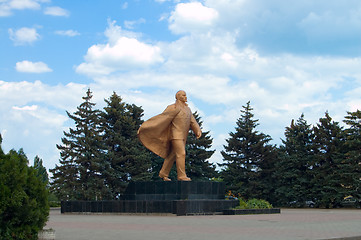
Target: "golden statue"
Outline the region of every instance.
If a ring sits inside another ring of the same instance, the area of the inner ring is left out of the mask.
[[[202,132],[191,111],[187,104],[187,97],[185,91],[181,90],[175,94],[176,100],[174,104],[170,105],[160,114],[149,119],[142,124],[138,131],[138,137],[145,147],[161,157],[165,159],[162,168],[159,173],[159,177],[166,181],[172,181],[169,178],[169,174],[174,162],[176,162],[177,172],[177,179],[180,181],[192,181],[186,174],[185,169],[185,146],[189,130],[190,128],[194,132],[197,138],[201,137]]]

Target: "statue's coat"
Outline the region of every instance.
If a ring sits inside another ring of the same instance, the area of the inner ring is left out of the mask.
[[[167,158],[171,151],[171,139],[180,139],[174,137],[175,135],[180,136],[180,134],[185,142],[190,128],[196,133],[201,131],[199,126],[191,112],[188,106],[185,106],[186,109],[182,110],[177,104],[172,104],[167,107],[164,112],[149,119],[142,124],[138,131],[138,136],[143,145],[153,152],[159,156],[163,158]],[[179,118],[185,118],[184,114],[185,110],[188,116],[184,124],[184,120],[182,126],[173,126],[179,121],[173,121],[174,119]],[[175,133],[174,131],[180,131]]]

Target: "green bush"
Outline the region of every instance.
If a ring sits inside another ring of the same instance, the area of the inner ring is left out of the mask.
[[[48,191],[45,185],[37,175],[37,170],[33,167],[29,167],[27,158],[22,150],[17,151],[11,150],[8,154],[4,154],[0,146],[0,239],[8,240],[33,239],[37,239],[38,231],[43,228],[48,218],[49,213],[48,196]],[[1,143],[1,135],[0,137],[0,145]]]
[[[49,206],[52,207],[60,207],[61,205],[60,201],[59,200],[55,194],[51,192],[49,195],[48,199],[49,203]]]
[[[247,203],[243,200],[245,199],[240,198],[239,201],[239,206],[235,207],[238,209],[247,209]]]
[[[267,209],[272,208],[272,206],[268,201],[260,199],[251,199],[247,201],[247,207],[250,209]]]
[[[239,206],[236,207],[236,209],[266,209],[273,208],[273,207],[269,202],[265,200],[255,199],[251,199],[246,202],[246,201],[241,198],[239,201]]]

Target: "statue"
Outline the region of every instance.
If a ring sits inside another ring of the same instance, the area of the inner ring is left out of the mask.
[[[180,181],[192,181],[186,174],[185,169],[185,146],[189,130],[190,128],[194,132],[197,138],[201,137],[202,132],[191,111],[187,104],[187,97],[185,91],[181,90],[176,93],[176,102],[170,105],[160,114],[151,118],[143,123],[138,130],[138,136],[143,145],[150,150],[164,159],[163,166],[159,173],[159,177],[166,181],[171,181],[169,174],[174,162],[176,162],[177,172],[177,179]]]

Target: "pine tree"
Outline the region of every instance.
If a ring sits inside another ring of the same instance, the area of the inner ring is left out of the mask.
[[[52,179],[51,186],[51,192],[55,194],[59,200],[71,200],[80,199],[80,194],[76,191],[79,191],[79,187],[78,184],[79,180],[78,167],[73,157],[67,156],[66,152],[61,153],[61,159],[59,159],[60,165],[56,165],[54,169],[48,170],[54,175],[50,178]]]
[[[39,156],[35,156],[34,161],[33,167],[34,165],[34,167],[37,171],[38,172],[37,175],[42,182],[47,185],[49,183],[49,179],[48,174],[46,169],[43,165],[43,161]]]
[[[286,139],[282,141],[284,145],[280,147],[279,158],[279,162],[276,163],[276,170],[275,175],[278,183],[276,193],[277,199],[279,199],[278,204],[282,205],[286,205],[294,201],[299,203],[303,203],[311,197],[310,190],[309,192],[311,177],[310,172],[313,155],[313,141],[314,135],[311,127],[304,118],[303,113],[294,125],[293,119],[290,126],[286,128],[285,135]]]
[[[337,206],[345,195],[345,188],[342,187],[344,167],[343,162],[345,161],[344,154],[344,145],[345,141],[342,129],[337,122],[333,122],[327,111],[324,118],[320,118],[318,124],[313,128],[315,136],[314,141],[314,156],[311,170],[312,174],[311,187],[312,197],[315,198],[320,206],[327,207]]]
[[[349,195],[351,195],[356,198],[361,199],[361,145],[361,111],[359,110],[353,112],[347,112],[348,115],[346,116],[344,121],[349,127],[344,131],[346,135],[346,144],[345,146],[347,151],[345,155],[346,159],[343,163],[344,167],[348,171],[343,171],[342,175],[344,179],[343,186],[347,191],[345,192]]]
[[[83,97],[84,102],[77,107],[77,111],[73,114],[67,113],[68,117],[75,121],[75,129],[70,128],[68,132],[64,132],[65,137],[62,138],[62,145],[56,145],[60,151],[61,159],[59,160],[60,165],[51,170],[53,177],[52,189],[60,199],[64,200],[69,199],[94,200],[101,199],[105,196],[109,196],[109,191],[102,175],[104,164],[104,153],[100,150],[105,148],[102,145],[102,138],[99,126],[99,110],[94,110],[95,103],[91,103],[92,95],[89,88],[85,97]]]
[[[104,134],[104,139],[106,155],[105,174],[107,183],[112,191],[112,198],[115,198],[124,191],[129,181],[142,181],[150,179],[150,173],[151,163],[150,154],[140,143],[137,138],[137,130],[142,123],[141,118],[143,115],[143,110],[135,105],[125,104],[120,97],[114,92],[110,98],[105,100],[107,104],[102,115],[102,127]]]
[[[1,147],[2,141],[2,136],[0,133],[0,156],[1,158],[4,154],[4,153]]]
[[[193,180],[208,180],[214,177],[218,177],[216,170],[215,171],[216,166],[208,162],[208,159],[214,154],[215,150],[206,150],[211,148],[213,139],[209,135],[210,131],[203,132],[201,137],[198,140],[192,130],[190,130],[187,140],[186,151],[186,171],[188,176]],[[200,117],[196,111],[193,115],[198,123],[201,128],[203,122],[202,122]]]
[[[133,104],[127,104],[127,111],[131,118],[135,123],[131,125],[132,141],[128,143],[131,147],[130,148],[131,156],[128,161],[129,162],[128,169],[132,181],[146,181],[150,180],[152,174],[151,171],[151,155],[149,151],[144,147],[138,139],[137,132],[139,128],[143,122],[142,117],[144,112],[142,108]]]
[[[270,136],[260,133],[256,130],[258,120],[254,120],[254,116],[249,101],[246,106],[243,106],[243,110],[241,110],[241,116],[237,121],[235,131],[230,133],[230,138],[226,139],[227,145],[223,146],[225,150],[221,152],[225,163],[219,165],[225,168],[221,171],[221,176],[226,184],[227,188],[235,193],[239,193],[243,198],[263,198],[267,200],[268,196],[265,196],[265,192],[271,192],[265,188],[269,188],[269,186],[265,187],[265,183],[261,178],[266,169],[261,169],[268,165],[271,166],[275,156],[274,151],[274,147],[269,144],[271,140]]]

